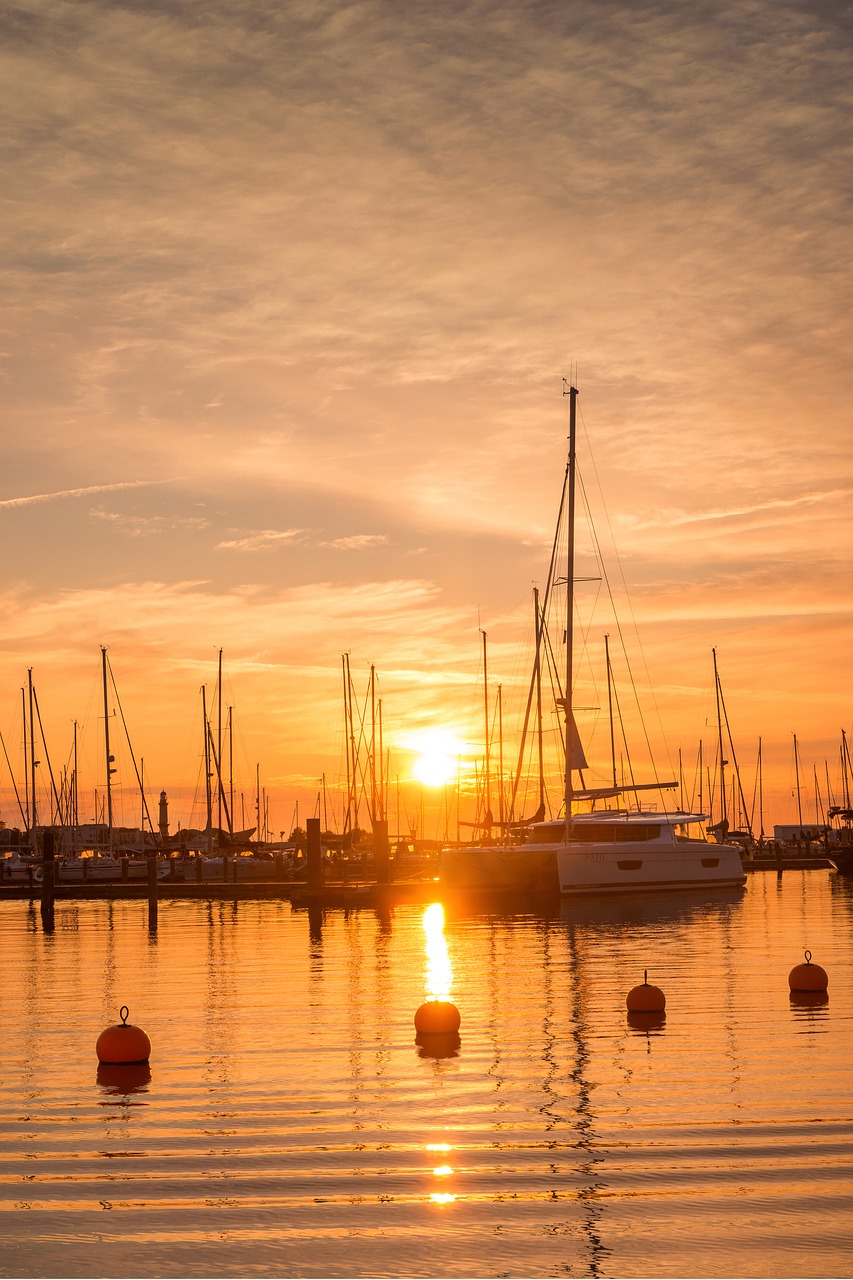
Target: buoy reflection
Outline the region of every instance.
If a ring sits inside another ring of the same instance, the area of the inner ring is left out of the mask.
[[[419,1057],[426,1059],[447,1059],[459,1057],[461,1039],[458,1031],[450,1033],[420,1033],[416,1035],[415,1040]]]
[[[432,903],[425,909],[423,920],[423,927],[425,935],[425,947],[427,966],[425,983],[428,999],[449,1000],[452,983],[452,972],[444,932],[444,910],[441,903]]]
[[[145,1090],[151,1079],[150,1064],[146,1061],[139,1063],[99,1063],[97,1071],[97,1083],[105,1089],[109,1094],[125,1096]]]

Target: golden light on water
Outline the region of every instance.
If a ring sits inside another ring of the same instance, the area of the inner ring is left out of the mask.
[[[452,1167],[448,1165],[441,1165],[433,1169],[433,1174],[438,1177],[446,1177],[452,1175],[453,1171]]]
[[[441,903],[432,903],[425,909],[423,920],[425,939],[426,968],[425,983],[428,999],[449,1000],[452,983],[452,972],[444,932],[444,910]]]
[[[453,1202],[457,1199],[456,1195],[449,1193],[432,1193],[429,1198],[432,1203],[441,1204],[448,1204]]]

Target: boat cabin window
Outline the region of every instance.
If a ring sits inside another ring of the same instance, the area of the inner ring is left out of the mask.
[[[572,840],[584,843],[629,843],[640,842],[659,838],[661,833],[660,826],[656,824],[583,823],[572,827]]]

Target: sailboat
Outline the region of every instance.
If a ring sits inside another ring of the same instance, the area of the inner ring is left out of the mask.
[[[565,759],[563,813],[558,819],[533,821],[514,831],[508,841],[444,848],[439,860],[441,882],[449,888],[520,893],[558,893],[562,896],[666,890],[743,887],[746,878],[737,846],[707,840],[702,825],[708,816],[674,807],[649,808],[609,807],[580,811],[580,804],[606,804],[643,791],[676,789],[678,783],[624,784],[592,789],[576,784],[574,775],[587,767],[572,710],[573,656],[573,614],[577,388],[563,388],[570,399],[569,452],[561,511],[566,502],[568,523],[565,694],[557,700],[564,715]]]

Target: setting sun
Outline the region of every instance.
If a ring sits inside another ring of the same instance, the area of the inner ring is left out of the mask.
[[[406,746],[413,751],[415,758],[412,765],[412,778],[429,787],[441,787],[455,779],[458,774],[460,757],[468,750],[467,746],[449,730],[433,729],[419,734],[407,742]]]

